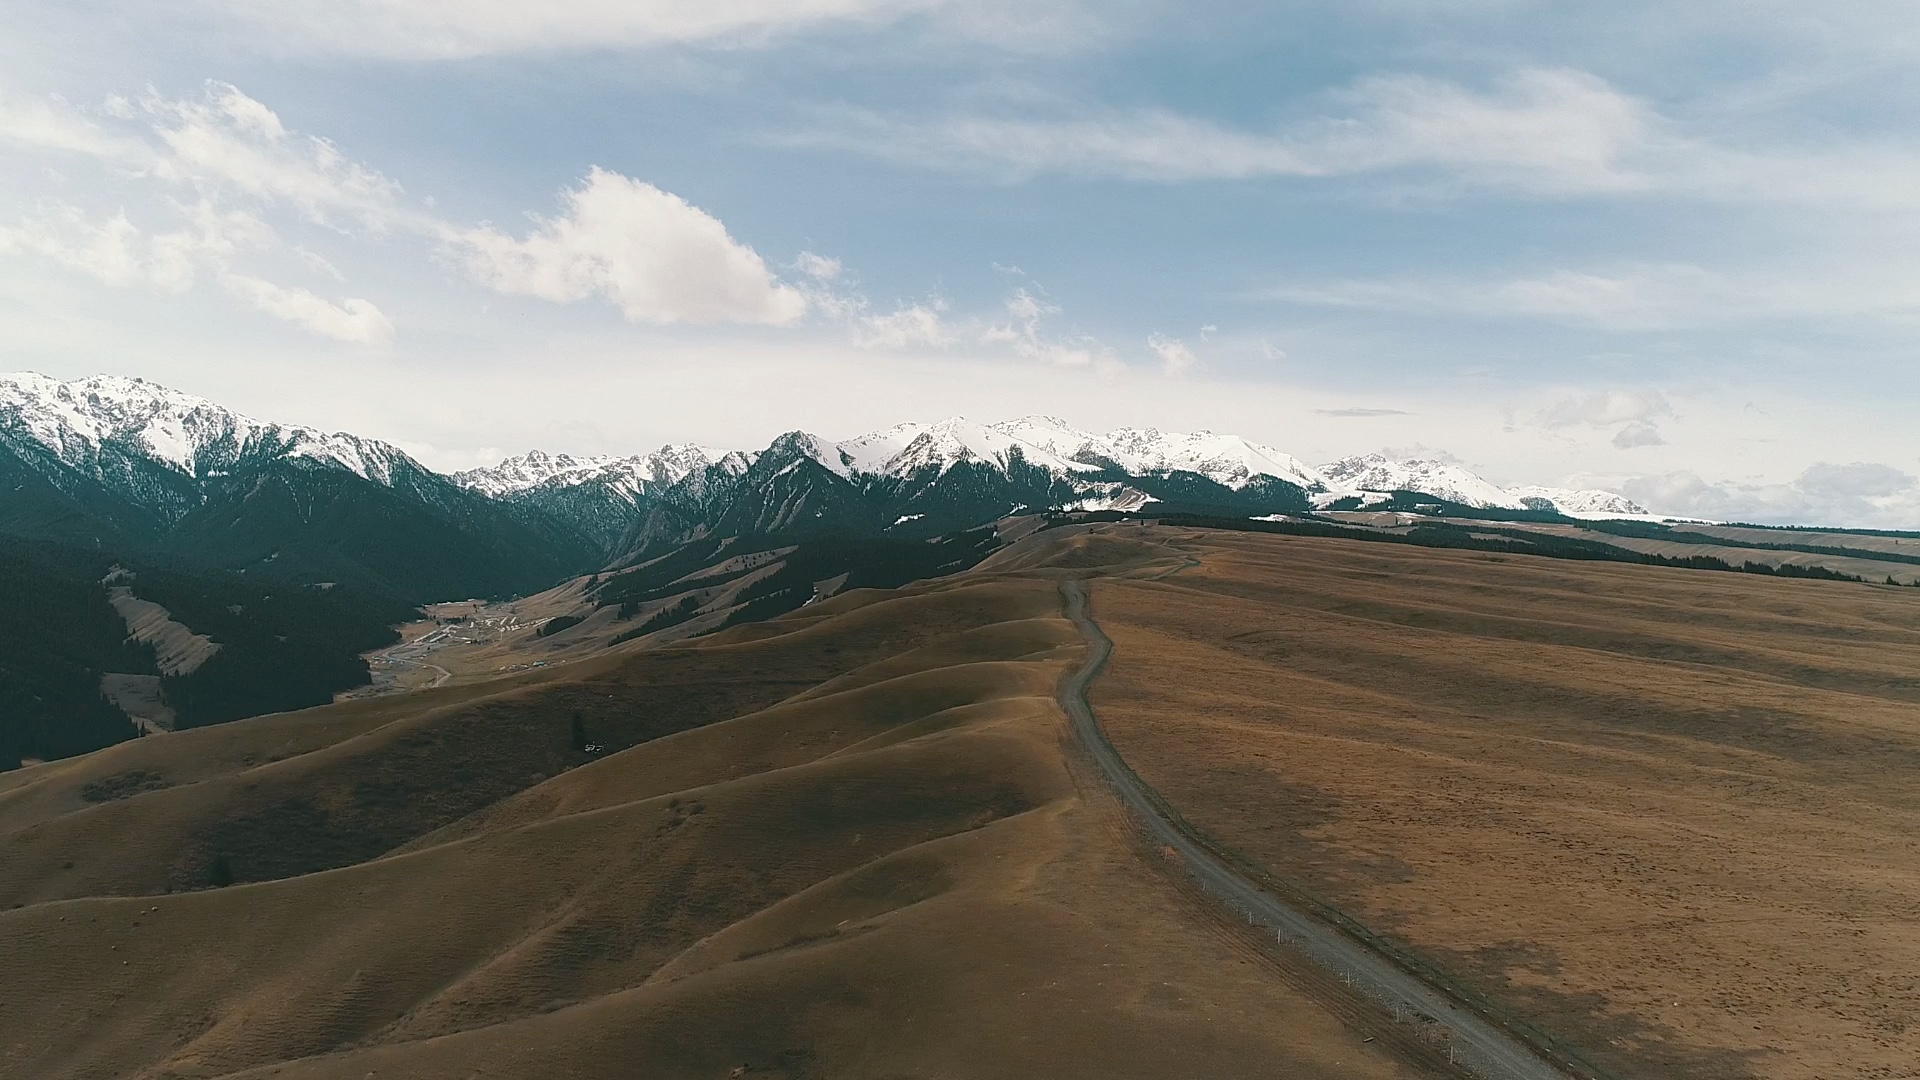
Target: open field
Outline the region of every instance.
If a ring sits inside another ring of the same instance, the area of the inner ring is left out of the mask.
[[[1139,846],[1117,806],[1076,755],[1053,695],[1063,673],[1085,653],[1052,579],[1074,566],[1180,564],[1158,548],[1061,532],[976,573],[903,590],[847,592],[777,620],[662,649],[613,648],[576,663],[151,738],[0,776],[0,1073],[10,1077],[689,1077],[1424,1077],[1450,1074],[1431,1053],[1310,969],[1288,966]]]
[[[1211,531],[1116,529],[1110,535],[1171,542],[1199,563],[1159,580],[1096,580],[1092,615],[1116,643],[1112,664],[1090,695],[1100,721],[1131,766],[1210,838],[1384,933],[1616,1076],[1786,1080],[1920,1076],[1920,645],[1920,595],[1911,589]]]

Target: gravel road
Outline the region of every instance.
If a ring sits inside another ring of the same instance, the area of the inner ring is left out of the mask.
[[[1478,1013],[1458,1003],[1365,944],[1258,887],[1193,837],[1163,811],[1164,804],[1124,761],[1099,727],[1086,697],[1087,689],[1111,655],[1112,643],[1091,618],[1085,582],[1070,580],[1060,583],[1067,614],[1088,641],[1088,661],[1062,682],[1057,696],[1077,735],[1123,804],[1135,814],[1155,841],[1175,850],[1201,884],[1242,916],[1275,932],[1277,937],[1400,1017],[1436,1023],[1449,1032],[1448,1052],[1456,1063],[1489,1080],[1584,1080],[1585,1073],[1566,1070],[1542,1057],[1534,1048]]]

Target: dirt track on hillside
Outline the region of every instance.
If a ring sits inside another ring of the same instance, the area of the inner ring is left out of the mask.
[[[1102,726],[1127,762],[1205,835],[1407,949],[1616,1076],[1768,1080],[1910,1079],[1920,1048],[1920,732],[1920,595],[1912,589],[1212,531],[1140,530],[1188,550],[1202,565],[1160,580],[1095,580],[1092,599],[1116,653],[1090,694]]]

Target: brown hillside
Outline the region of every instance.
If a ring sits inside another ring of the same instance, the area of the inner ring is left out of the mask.
[[[1199,564],[1157,580],[1099,581],[1092,612],[1116,643],[1113,662],[1091,699],[1119,751],[1185,816],[1218,842],[1401,942],[1619,1077],[1809,1080],[1914,1077],[1920,1051],[1920,671],[1920,592],[1911,589],[1226,532],[1135,530],[1136,537],[1177,541]]]
[[[1097,540],[1035,537],[1034,572],[974,574],[901,591],[842,594],[779,620],[661,649],[618,649],[562,668],[155,737],[10,776],[0,786],[0,1076],[13,1077],[551,1077],[1411,1077],[1443,1074],[1408,1037],[1311,972],[1287,968],[1140,851],[1107,793],[1079,765],[1052,693],[1083,649],[1048,574],[1102,557]],[[589,756],[572,745],[573,716],[608,754]]]

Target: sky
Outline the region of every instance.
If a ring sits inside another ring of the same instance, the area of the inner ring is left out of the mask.
[[[1369,452],[1457,461],[1500,483],[1609,487],[1664,513],[1774,522],[1920,528],[1920,20],[1885,2],[1754,0],[1351,0],[1262,4],[1104,0],[11,0],[0,12],[0,370],[140,376],[266,418],[380,437],[447,471],[527,450],[628,454],[683,440],[748,449],[795,428],[838,439],[904,421],[1050,414],[1095,431],[1124,425],[1240,433],[1312,462]]]

